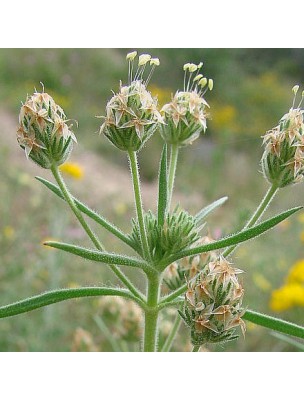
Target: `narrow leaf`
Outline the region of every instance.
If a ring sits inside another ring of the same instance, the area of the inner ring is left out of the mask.
[[[64,243],[51,241],[46,241],[44,245],[62,250],[79,256],[86,259],[98,262],[104,262],[102,263],[121,265],[130,266],[142,269],[147,271],[148,265],[136,258],[120,255],[114,253],[102,252],[85,248],[78,246]]]
[[[242,318],[255,324],[260,325],[273,330],[293,336],[298,337],[304,339],[304,327],[283,320],[278,318],[256,312],[251,310],[247,310]]]
[[[134,249],[132,242],[122,231],[110,222],[105,218],[74,197],[72,197],[78,209],[86,215],[102,226],[121,240],[129,246]],[[64,197],[61,192],[60,188],[51,182],[45,179],[40,177],[36,177],[37,180],[43,184],[55,194],[60,198],[64,200]]]
[[[54,290],[21,300],[5,306],[0,307],[0,318],[5,318],[24,313],[59,302],[74,298],[98,296],[121,296],[126,297],[135,301],[141,305],[142,302],[125,289],[102,287],[80,287],[82,288],[64,289]]]
[[[164,224],[165,217],[166,213],[168,197],[168,193],[167,170],[167,145],[165,144],[163,148],[160,164],[159,171],[159,175],[158,177],[159,181],[158,204],[158,225],[161,226]]]
[[[225,203],[228,199],[228,197],[226,196],[215,201],[202,209],[197,213],[195,217],[197,221],[197,225],[198,225],[213,211],[218,207]]]
[[[304,207],[296,207],[284,212],[261,223],[255,226],[242,231],[206,245],[204,245],[182,251],[165,260],[160,267],[165,267],[173,262],[185,257],[189,256],[203,253],[223,248],[241,243],[249,240],[262,234],[275,226],[299,210]]]

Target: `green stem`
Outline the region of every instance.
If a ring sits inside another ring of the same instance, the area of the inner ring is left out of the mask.
[[[177,163],[179,151],[179,146],[176,144],[172,144],[171,147],[170,157],[169,168],[168,189],[168,203],[167,207],[168,209],[168,213],[170,210],[170,206],[172,198],[173,190],[175,179]]]
[[[174,321],[173,326],[170,333],[167,338],[161,350],[161,352],[169,352],[170,350],[176,335],[180,327],[181,323],[181,319],[179,314],[177,312],[177,314]]]
[[[159,315],[158,305],[160,286],[159,274],[148,275],[147,305],[145,312],[144,339],[144,346],[143,348],[144,352],[153,352],[157,351],[158,331],[158,313]]]
[[[141,195],[140,184],[139,172],[137,159],[137,155],[135,151],[130,151],[128,152],[133,184],[135,202],[136,206],[137,217],[140,231],[141,240],[142,244],[143,254],[146,260],[151,260],[150,255],[149,248],[144,220],[143,212],[143,208]]]
[[[81,287],[83,288],[67,289],[62,289],[51,291],[16,302],[5,306],[0,307],[0,318],[4,318],[24,313],[52,304],[70,299],[83,297],[102,296],[110,295],[113,296],[120,296],[128,298],[135,301],[144,309],[145,304],[135,296],[124,289],[120,289],[103,287]]]
[[[257,223],[264,213],[271,202],[274,198],[278,190],[277,186],[273,184],[268,190],[265,195],[261,202],[252,216],[244,227],[243,230],[244,230],[253,226]],[[233,252],[237,245],[236,245],[228,247],[223,253],[223,256],[226,257]]]
[[[260,325],[273,330],[293,336],[304,339],[304,327],[274,317],[256,312],[251,310],[247,310],[242,318],[244,319],[258,325]]]
[[[51,170],[65,200],[68,204],[78,220],[93,243],[98,250],[104,251],[104,247],[85,220],[81,212],[77,206],[75,201],[73,197],[70,193],[63,179],[57,166],[53,164]],[[142,295],[135,287],[125,274],[117,267],[111,264],[110,267],[115,274],[135,296],[144,301],[144,297]]]
[[[200,348],[200,345],[194,345],[192,351],[193,352],[199,352]]]

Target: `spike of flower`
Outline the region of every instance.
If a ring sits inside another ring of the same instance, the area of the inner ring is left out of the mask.
[[[244,291],[236,276],[242,271],[235,268],[222,257],[215,261],[208,263],[201,272],[195,281],[188,282],[188,289],[185,295],[185,301],[184,310],[181,315],[191,331],[191,338],[193,345],[202,345],[206,343],[216,343],[236,339],[235,328],[240,327],[243,335],[245,331],[245,324],[241,318],[245,312],[242,306],[242,300]]]
[[[304,111],[299,108],[292,107],[288,113],[283,116],[276,127],[266,133],[263,137],[263,142],[265,149],[261,160],[262,170],[265,177],[270,183],[275,185],[280,188],[300,182],[303,178],[304,174],[304,130],[303,115]],[[294,86],[293,90],[295,94],[298,89]]]
[[[184,91],[177,91],[173,97],[171,102],[164,105],[161,111],[164,113],[164,120],[165,124],[160,127],[160,132],[163,139],[166,143],[173,144],[180,146],[185,146],[193,143],[199,136],[201,132],[205,132],[207,125],[207,118],[206,107],[209,107],[203,96],[201,88],[198,91],[198,86],[205,85],[207,84],[207,78],[204,78],[202,74],[197,74],[192,79],[192,73],[196,71],[200,67],[202,63],[198,65],[190,63],[186,63],[183,68],[185,72],[184,85]],[[187,82],[186,78],[188,69],[190,73]]]
[[[133,52],[128,53],[126,57],[126,59],[132,61],[136,58],[137,54],[137,51],[133,51]]]
[[[77,142],[76,138],[71,129],[71,125],[67,125],[68,120],[62,108],[58,106],[50,95],[44,92],[40,93],[36,92],[31,96],[28,96],[25,103],[22,106],[19,115],[19,126],[17,132],[17,140],[21,147],[25,150],[26,156],[42,167],[48,169],[53,165],[59,166],[65,162],[71,153],[73,146],[73,141]]]
[[[133,82],[128,86],[121,86],[120,91],[111,98],[106,107],[106,116],[100,130],[115,146],[121,150],[126,151],[130,150],[135,151],[140,150],[162,122],[162,118],[157,109],[157,102],[142,82],[138,80]]]

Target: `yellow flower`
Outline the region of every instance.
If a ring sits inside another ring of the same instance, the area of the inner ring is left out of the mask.
[[[270,307],[272,310],[277,312],[284,311],[295,306],[304,306],[304,286],[298,283],[290,283],[278,289],[273,291],[270,301]]]
[[[14,239],[15,235],[15,231],[13,227],[8,225],[3,228],[3,234],[6,239],[10,240]]]
[[[60,166],[60,171],[67,175],[68,175],[75,179],[82,179],[84,175],[84,173],[83,169],[79,164],[75,163],[68,162]]]
[[[287,280],[288,283],[300,283],[304,284],[304,259],[300,259],[302,260],[297,261],[292,267],[288,275]]]

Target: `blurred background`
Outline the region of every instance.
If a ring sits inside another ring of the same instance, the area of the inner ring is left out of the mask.
[[[5,304],[55,288],[118,283],[106,267],[43,247],[42,242],[50,238],[90,246],[88,241],[63,202],[56,198],[34,178],[37,174],[51,180],[50,174],[26,160],[24,153],[17,144],[15,135],[21,101],[44,85],[45,89],[66,112],[67,117],[78,121],[79,127],[74,126],[78,144],[63,172],[73,194],[128,232],[134,212],[131,183],[125,154],[117,150],[103,137],[98,135],[100,120],[96,116],[104,115],[106,102],[119,87],[119,81],[127,82],[126,52],[134,49],[0,49],[0,200],[0,305]],[[183,63],[204,61],[203,74],[214,79],[214,90],[206,95],[210,108],[207,133],[189,147],[182,150],[178,166],[174,200],[193,214],[205,205],[225,195],[229,197],[228,203],[209,217],[208,230],[216,238],[240,229],[265,193],[267,185],[260,172],[261,136],[275,125],[292,105],[292,86],[304,83],[304,49],[163,49],[136,49],[160,58],[161,64],[155,72],[149,87],[162,106],[176,90],[183,87]],[[140,311],[130,303],[119,299],[81,299],[57,304],[22,315],[0,320],[0,351],[137,351],[141,325]],[[249,308],[281,317],[295,323],[304,324],[304,211],[285,221],[263,237],[240,246],[232,258],[236,266],[244,270],[243,281],[246,292],[243,304]],[[287,337],[274,334],[269,330],[247,323],[246,339],[241,338],[235,343],[207,346],[205,351],[302,351],[304,341],[291,343]],[[162,142],[156,133],[139,155],[145,208],[155,210],[157,185],[156,180]],[[281,191],[267,213],[268,217],[293,206],[303,205],[303,183]],[[109,251],[126,252],[125,248],[104,231],[94,226]],[[165,339],[174,317],[170,309],[161,319],[161,341]],[[182,328],[173,350],[182,351],[190,349],[186,330]],[[143,275],[129,271],[143,290]]]

